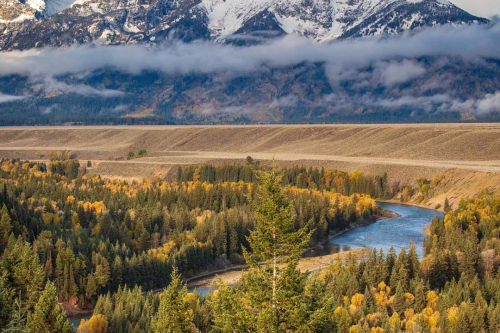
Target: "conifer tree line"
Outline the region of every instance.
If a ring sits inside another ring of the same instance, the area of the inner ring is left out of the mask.
[[[150,319],[162,304],[158,298],[144,291],[165,287],[173,278],[188,277],[200,272],[224,267],[231,263],[245,263],[243,248],[250,249],[248,238],[258,221],[252,204],[261,186],[256,182],[202,182],[198,180],[176,183],[161,181],[128,182],[78,175],[79,163],[66,154],[53,155],[49,164],[17,160],[2,160],[0,167],[0,269],[1,304],[0,330],[41,332],[45,331],[64,332],[68,330],[58,303],[80,307],[102,309],[102,315],[86,322],[82,329],[94,332],[99,326],[115,332],[138,331],[151,325]],[[293,230],[307,230],[311,235],[308,239],[308,246],[323,240],[330,234],[348,228],[355,223],[367,223],[377,217],[377,206],[370,196],[362,194],[343,195],[330,191],[292,186],[282,189],[291,211],[291,226]],[[119,319],[108,312],[117,313],[116,305],[127,311],[125,304],[135,304],[135,299],[139,304],[133,315]],[[38,318],[51,314],[44,326],[36,326],[29,319],[36,314]]]
[[[298,188],[323,190],[332,191],[344,195],[351,195],[357,193],[361,193],[368,194],[374,198],[385,199],[391,198],[394,195],[388,185],[387,174],[379,175],[367,175],[361,172],[346,172],[338,170],[308,167],[308,168],[296,166],[288,168],[282,168],[281,172],[282,174],[281,180],[283,186],[291,185]],[[240,181],[252,183],[256,182],[258,173],[270,168],[255,162],[250,156],[247,159],[247,165],[214,165],[206,164],[199,166],[188,166],[183,168],[179,167],[177,174],[177,179],[179,183],[197,180],[201,182],[211,183],[224,182],[238,182]]]

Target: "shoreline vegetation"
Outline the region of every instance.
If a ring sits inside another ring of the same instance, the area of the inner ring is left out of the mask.
[[[441,206],[438,208],[433,208],[421,203],[417,203],[412,201],[408,202],[403,202],[400,200],[393,198],[395,199],[391,199],[387,200],[388,199],[381,200],[377,199],[377,202],[386,203],[397,204],[401,205],[408,206],[418,207],[423,209],[445,213],[443,207]]]

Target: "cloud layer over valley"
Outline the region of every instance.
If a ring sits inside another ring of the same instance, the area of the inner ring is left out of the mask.
[[[52,76],[73,73],[82,73],[108,67],[132,73],[138,73],[143,70],[157,70],[170,74],[209,73],[228,71],[239,73],[247,73],[261,70],[266,67],[285,67],[304,62],[323,62],[331,65],[344,67],[365,66],[371,63],[398,58],[413,58],[427,56],[444,56],[459,57],[472,61],[479,57],[500,59],[500,24],[492,26],[478,26],[452,27],[446,26],[424,30],[413,34],[408,33],[398,37],[382,38],[367,38],[323,44],[314,42],[302,37],[291,35],[260,45],[243,47],[207,42],[195,42],[187,44],[177,42],[167,46],[152,48],[142,45],[131,45],[96,47],[90,45],[76,46],[65,49],[49,48],[41,50],[17,51],[0,53],[0,75],[18,74]]]
[[[392,108],[415,105],[424,110],[457,111],[473,108],[480,114],[495,112],[500,110],[500,92],[488,87],[480,96],[456,96],[442,90],[447,84],[452,85],[454,78],[447,75],[446,69],[452,62],[457,61],[474,66],[490,66],[488,61],[500,61],[500,24],[490,25],[457,27],[444,26],[406,34],[396,37],[366,38],[320,44],[301,37],[291,35],[262,44],[244,47],[208,42],[195,42],[187,44],[178,42],[158,47],[149,47],[142,45],[132,45],[97,47],[90,45],[75,46],[64,49],[49,49],[6,52],[0,53],[0,77],[15,75],[27,76],[31,82],[41,84],[46,91],[65,93],[71,92],[83,95],[105,97],[120,97],[127,93],[103,85],[93,87],[79,82],[99,70],[108,70],[137,75],[144,71],[157,71],[169,76],[182,76],[194,74],[211,75],[223,81],[240,76],[256,76],[277,69],[283,69],[302,64],[321,64],[332,90],[317,103],[336,103],[337,107],[347,105],[341,101],[347,94],[339,88],[348,81],[350,89],[360,96],[366,104]],[[410,95],[402,87],[407,82],[426,79],[429,75],[429,80]],[[277,97],[273,103],[281,105],[278,100],[295,102],[301,99],[291,92],[288,96]],[[0,95],[0,101],[13,101],[20,96]],[[384,96],[374,96],[373,89],[384,90]],[[62,82],[66,76],[71,76],[71,82]]]

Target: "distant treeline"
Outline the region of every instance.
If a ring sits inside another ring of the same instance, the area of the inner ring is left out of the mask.
[[[156,117],[132,118],[123,117],[105,116],[86,117],[80,116],[68,117],[58,116],[46,117],[42,116],[26,117],[5,116],[0,119],[0,126],[48,126],[73,125],[77,126],[84,125],[90,126],[95,125],[144,125],[175,125],[180,123],[174,122],[168,119]]]
[[[299,167],[291,167],[280,170],[283,175],[283,186],[289,185],[304,189],[312,189],[332,191],[344,195],[351,195],[357,193],[364,193],[376,198],[390,198],[393,194],[390,192],[387,180],[387,174],[379,175],[368,175],[357,171],[348,173],[340,170]],[[262,167],[254,163],[249,165],[221,165],[217,166],[207,164],[199,166],[188,166],[183,168],[179,167],[178,172],[177,179],[179,183],[191,181],[198,181],[207,183],[232,182],[242,182],[255,183],[258,179],[258,174],[267,167]]]

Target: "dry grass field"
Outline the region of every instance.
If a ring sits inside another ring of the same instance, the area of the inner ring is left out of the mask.
[[[357,170],[372,173],[387,172],[391,181],[410,183],[422,176],[433,177],[441,173],[453,175],[451,185],[435,200],[440,203],[446,196],[455,199],[463,196],[477,194],[480,190],[488,188],[500,193],[500,124],[400,124],[396,125],[306,125],[192,126],[145,126],[129,127],[125,126],[55,127],[0,127],[0,156],[44,160],[51,151],[71,150],[80,160],[92,160],[95,165],[91,172],[109,177],[132,179],[171,177],[179,165],[210,163],[243,163],[247,155],[265,162],[274,158],[283,166],[298,165],[334,168],[350,171]],[[144,148],[149,152],[145,158],[126,160],[128,151],[137,151]]]

